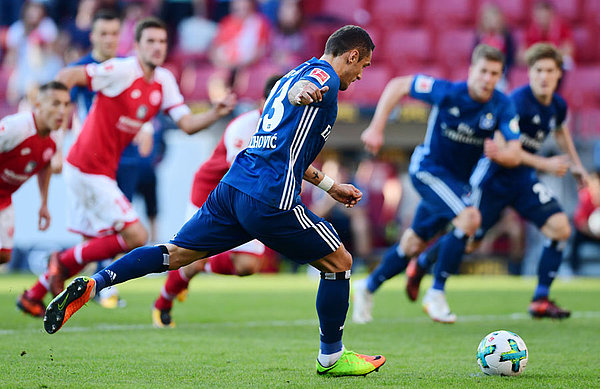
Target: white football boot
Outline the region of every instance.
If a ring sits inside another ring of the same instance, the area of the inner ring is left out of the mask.
[[[367,288],[367,278],[353,282],[353,310],[352,319],[354,323],[360,324],[364,324],[372,321],[373,295]]]
[[[426,293],[423,299],[423,306],[424,310],[433,321],[444,323],[454,323],[456,320],[456,315],[451,312],[448,303],[447,303],[444,291],[442,291],[430,288]]]

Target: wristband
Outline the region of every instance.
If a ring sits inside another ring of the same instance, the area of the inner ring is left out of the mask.
[[[324,177],[322,181],[317,185],[318,187],[326,192],[327,192],[331,189],[334,184],[335,183],[333,179],[326,175],[324,175]]]

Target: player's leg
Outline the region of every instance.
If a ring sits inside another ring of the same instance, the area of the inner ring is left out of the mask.
[[[337,233],[330,223],[315,215],[302,204],[298,204],[288,211],[283,211],[265,206],[251,198],[247,198],[248,206],[236,209],[240,214],[240,221],[244,227],[251,231],[253,235],[267,246],[276,250],[300,264],[309,263],[322,272],[318,290],[316,303],[320,326],[320,344],[317,365],[317,373],[333,376],[364,375],[376,370],[385,362],[385,358],[381,356],[372,357],[358,354],[345,349],[342,342],[343,329],[349,304],[350,274],[352,263],[352,257],[342,244]]]
[[[548,298],[551,285],[561,264],[564,249],[571,234],[571,228],[567,216],[550,190],[533,177],[530,181],[519,186],[523,189],[520,194],[518,202],[513,205],[519,214],[540,228],[546,239],[538,265],[538,284],[534,293],[529,309],[530,314],[535,317],[565,318],[570,316],[570,311],[561,308]]]
[[[48,305],[44,319],[44,325],[47,332],[53,333],[59,330],[64,323],[96,293],[104,288],[152,273],[158,273],[168,270],[174,270],[206,257],[210,253],[217,253],[228,250],[250,240],[248,233],[242,228],[236,220],[227,194],[222,195],[222,191],[218,186],[211,194],[205,205],[189,220],[185,224],[168,244],[136,248],[90,278],[86,277],[80,277],[73,280],[69,286]]]
[[[14,211],[14,207],[11,203],[8,206],[0,210],[0,265],[6,263],[10,262],[13,246],[14,232],[15,216]]]

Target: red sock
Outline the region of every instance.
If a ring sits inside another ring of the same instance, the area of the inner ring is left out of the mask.
[[[36,284],[28,290],[27,290],[25,294],[27,298],[33,299],[36,300],[43,300],[48,290],[47,289],[42,283],[38,280]],[[45,274],[44,276],[41,277],[45,277]]]
[[[70,275],[77,274],[88,263],[102,260],[108,258],[112,258],[119,253],[127,251],[128,247],[122,237],[118,234],[114,234],[106,236],[91,239],[81,243],[61,253],[60,258],[61,263],[69,269]]]
[[[173,270],[169,272],[167,279],[159,297],[156,301],[154,305],[156,309],[163,310],[167,310],[172,308],[172,301],[179,293],[188,288],[189,283],[189,279],[185,278],[182,274],[182,268],[177,270]]]
[[[231,258],[232,254],[230,251],[228,251],[216,255],[209,258],[207,263],[210,267],[210,271],[213,273],[228,275],[235,275],[236,273],[234,265]]]

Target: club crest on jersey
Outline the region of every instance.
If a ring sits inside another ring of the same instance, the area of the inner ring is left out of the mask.
[[[492,129],[495,123],[495,119],[492,113],[488,113],[480,117],[479,126],[482,129],[487,130]]]
[[[160,104],[162,96],[160,91],[156,90],[155,90],[151,92],[149,96],[149,102],[154,106],[156,106]]]
[[[148,111],[148,108],[144,105],[140,105],[137,110],[136,115],[137,118],[141,120],[145,118]]]
[[[24,169],[24,172],[28,174],[33,172],[37,164],[35,161],[29,161],[26,165]]]
[[[321,69],[315,68],[310,72],[309,76],[313,77],[314,78],[322,85],[324,85],[326,81],[330,78],[330,75],[325,71]]]

